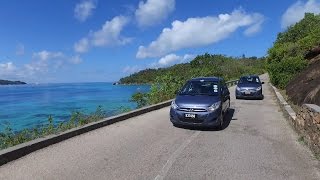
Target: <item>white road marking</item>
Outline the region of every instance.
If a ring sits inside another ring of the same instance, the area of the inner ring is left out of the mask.
[[[172,166],[175,161],[187,146],[200,134],[200,131],[197,131],[185,141],[184,142],[170,157],[167,161],[166,163],[163,167],[159,174],[153,179],[155,180],[163,180],[166,176],[169,170]]]

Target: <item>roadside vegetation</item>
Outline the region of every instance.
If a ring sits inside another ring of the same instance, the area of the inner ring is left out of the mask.
[[[137,103],[138,108],[172,99],[187,80],[196,77],[216,76],[223,77],[227,81],[237,79],[242,75],[255,74],[261,74],[265,72],[265,58],[249,57],[241,56],[243,57],[230,57],[223,55],[214,55],[206,53],[206,54],[198,56],[189,63],[179,64],[166,68],[144,70],[121,79],[119,83],[126,84],[135,84],[146,83],[151,84],[151,90],[147,93],[138,92],[132,96],[131,100]]]
[[[271,82],[280,89],[280,91],[284,96],[286,100],[298,115],[303,117],[310,116],[312,123],[309,123],[307,118],[303,124],[307,124],[304,127],[297,125],[304,130],[297,131],[300,136],[297,140],[300,144],[307,145],[314,153],[316,158],[319,160],[320,156],[319,151],[319,147],[313,145],[317,144],[317,141],[319,137],[319,132],[317,126],[316,119],[313,114],[313,113],[300,111],[303,104],[315,104],[320,106],[320,56],[320,14],[316,15],[312,13],[306,13],[303,19],[292,26],[288,27],[286,31],[279,33],[273,46],[268,50],[267,65],[267,70],[269,73]],[[312,138],[307,140],[305,134]]]
[[[308,52],[313,48],[320,45],[320,15],[315,15],[311,13],[306,13],[304,19],[294,25],[290,27],[285,31],[278,34],[276,41],[274,43],[273,47],[268,50],[267,65],[267,69],[269,73],[271,82],[280,89],[284,89],[293,78],[300,72],[308,66],[308,61],[306,60],[308,57]]]
[[[15,132],[8,124],[4,131],[0,133],[0,149],[4,149],[26,142],[39,138],[41,138],[49,135],[58,134],[70,129],[83,126],[89,123],[95,122],[107,117],[107,113],[102,108],[102,106],[98,106],[95,112],[88,114],[78,111],[72,113],[70,119],[66,121],[58,123],[59,124],[54,123],[54,120],[52,116],[48,116],[48,122],[45,126],[29,129],[25,129],[21,131]],[[118,114],[126,112],[131,111],[131,109],[126,107],[120,107]]]

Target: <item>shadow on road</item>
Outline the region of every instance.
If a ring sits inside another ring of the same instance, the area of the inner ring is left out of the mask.
[[[233,118],[235,111],[235,109],[231,108],[230,107],[227,114],[225,114],[224,119],[224,124],[222,129],[220,130],[223,130],[227,128],[230,124],[232,120],[238,120],[235,118]]]
[[[227,114],[225,114],[224,119],[224,123],[222,128],[221,129],[214,127],[200,127],[184,126],[177,126],[180,128],[188,129],[192,130],[207,131],[221,131],[225,129],[230,125],[231,121],[236,120],[238,119],[233,118],[235,111],[235,109],[231,108],[230,107]]]

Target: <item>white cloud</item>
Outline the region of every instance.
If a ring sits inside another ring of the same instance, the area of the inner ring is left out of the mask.
[[[51,74],[56,73],[60,69],[72,65],[80,64],[83,61],[79,55],[69,56],[61,52],[53,52],[44,50],[37,52],[33,53],[32,58],[28,63],[17,66],[11,61],[3,63],[0,62],[0,78],[14,80],[21,80],[35,82],[49,80],[48,77]]]
[[[252,17],[253,15],[252,19],[253,18],[255,22],[244,31],[244,34],[247,36],[251,36],[261,31],[262,29],[262,24],[264,23],[265,19],[263,15],[259,14],[253,14]]]
[[[174,11],[175,7],[175,0],[148,0],[145,2],[141,1],[140,0],[138,9],[135,12],[135,16],[139,26],[144,27],[153,25],[158,23],[166,18],[170,13]]]
[[[7,62],[5,63],[0,63],[0,75],[10,74],[11,73],[15,71],[16,70],[16,66],[11,62]]]
[[[106,21],[105,23],[100,30],[97,31],[92,33],[92,44],[95,46],[106,46],[114,44],[125,44],[130,40],[127,38],[121,37],[120,34],[124,27],[124,26],[128,24],[129,20],[127,17],[121,16],[116,16],[110,21]]]
[[[73,55],[70,59],[69,57],[69,62],[72,64],[80,64],[82,61],[81,57],[78,55],[74,56]]]
[[[34,61],[32,62],[24,65],[24,67],[23,72],[28,76],[35,75],[33,74],[40,73],[44,73],[49,71],[49,66],[47,61]],[[52,66],[55,67],[57,66]]]
[[[171,52],[186,48],[203,46],[211,44],[216,43],[228,37],[239,28],[244,27],[248,27],[244,34],[249,35],[255,33],[262,28],[261,27],[264,17],[263,15],[257,13],[249,14],[242,10],[235,10],[230,14],[221,14],[216,17],[211,16],[195,18],[190,18],[185,21],[174,21],[171,28],[164,28],[162,32],[156,40],[151,42],[147,47],[143,46],[139,47],[136,57],[138,58],[157,57],[162,56]]]
[[[298,1],[290,6],[282,16],[281,25],[282,28],[286,28],[296,23],[302,19],[303,19],[305,13],[309,12],[310,13],[320,14],[320,1],[318,0],[309,0],[305,2],[303,1]]]
[[[59,69],[67,64],[72,64],[74,65],[79,64],[83,61],[79,55],[73,56],[68,56],[61,52],[53,52],[45,50],[41,50],[43,51],[33,53],[32,60],[30,63],[24,65],[24,66],[21,71],[29,76],[31,76],[35,74],[47,73],[51,71],[55,71]]]
[[[74,13],[75,18],[82,22],[86,21],[88,17],[90,17],[92,15],[92,11],[96,8],[96,1],[92,0],[83,0],[83,1],[79,3],[75,6]]]
[[[175,54],[169,54],[161,58],[157,61],[144,66],[132,65],[134,66],[127,66],[124,68],[123,68],[122,72],[127,74],[131,74],[135,73],[144,69],[152,68],[154,69],[167,67],[171,66],[175,64],[181,63],[185,63],[190,61],[195,58],[195,55],[191,54],[186,54],[182,56],[179,56]]]
[[[188,62],[194,59],[196,56],[192,54],[185,54],[182,60],[182,62]]]
[[[18,70],[17,66],[11,61],[8,62],[0,63],[0,79],[13,80],[18,80],[20,79],[18,78],[22,76],[19,76],[19,69]]]
[[[132,74],[141,70],[142,70],[142,68],[136,65],[132,66],[127,66],[121,71],[124,73],[128,74]]]
[[[165,66],[171,64],[176,61],[179,60],[181,60],[181,57],[176,55],[177,54],[168,54],[170,55],[165,55],[167,56],[163,57],[158,61],[159,65],[161,65]]]
[[[123,45],[128,43],[132,40],[129,38],[121,36],[121,33],[123,29],[129,22],[129,18],[124,16],[116,16],[110,21],[106,21],[105,23],[100,30],[89,33],[89,35],[88,36],[83,38],[74,44],[74,48],[75,52],[82,53],[87,52],[88,50],[91,46],[100,47],[104,46]]]
[[[33,57],[34,59],[38,59],[42,61],[45,61],[50,59],[59,58],[63,58],[66,56],[61,52],[52,52],[45,50],[39,52],[33,53]]]
[[[82,38],[81,40],[74,44],[74,48],[75,52],[82,53],[84,53],[88,51],[89,46],[89,42],[87,38]]]
[[[183,56],[179,56],[175,54],[169,54],[161,58],[156,62],[153,63],[149,65],[149,67],[154,68],[168,67],[169,66],[180,63],[185,63],[190,61],[195,58],[195,55],[191,54],[186,54]]]
[[[15,80],[25,80],[31,78],[30,73],[28,73],[28,69],[24,66],[19,67],[14,64],[14,63],[10,61],[11,62],[1,63],[0,64],[0,79]]]
[[[68,58],[64,53],[60,52],[53,52],[45,50],[41,50],[43,51],[33,53],[32,60],[30,63],[24,65],[23,69],[22,70],[27,76],[31,76],[35,74],[44,73],[46,73],[50,71],[51,70],[55,70],[61,67]]]
[[[25,48],[23,44],[21,43],[19,43],[16,48],[16,55],[21,56],[25,54]]]

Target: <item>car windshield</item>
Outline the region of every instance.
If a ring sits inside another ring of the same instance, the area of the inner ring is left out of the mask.
[[[180,92],[180,95],[202,95],[217,96],[219,92],[218,83],[219,82],[211,81],[189,81],[182,89]]]
[[[250,77],[241,77],[239,81],[239,84],[260,84],[260,79],[257,77],[252,77],[248,76]]]

